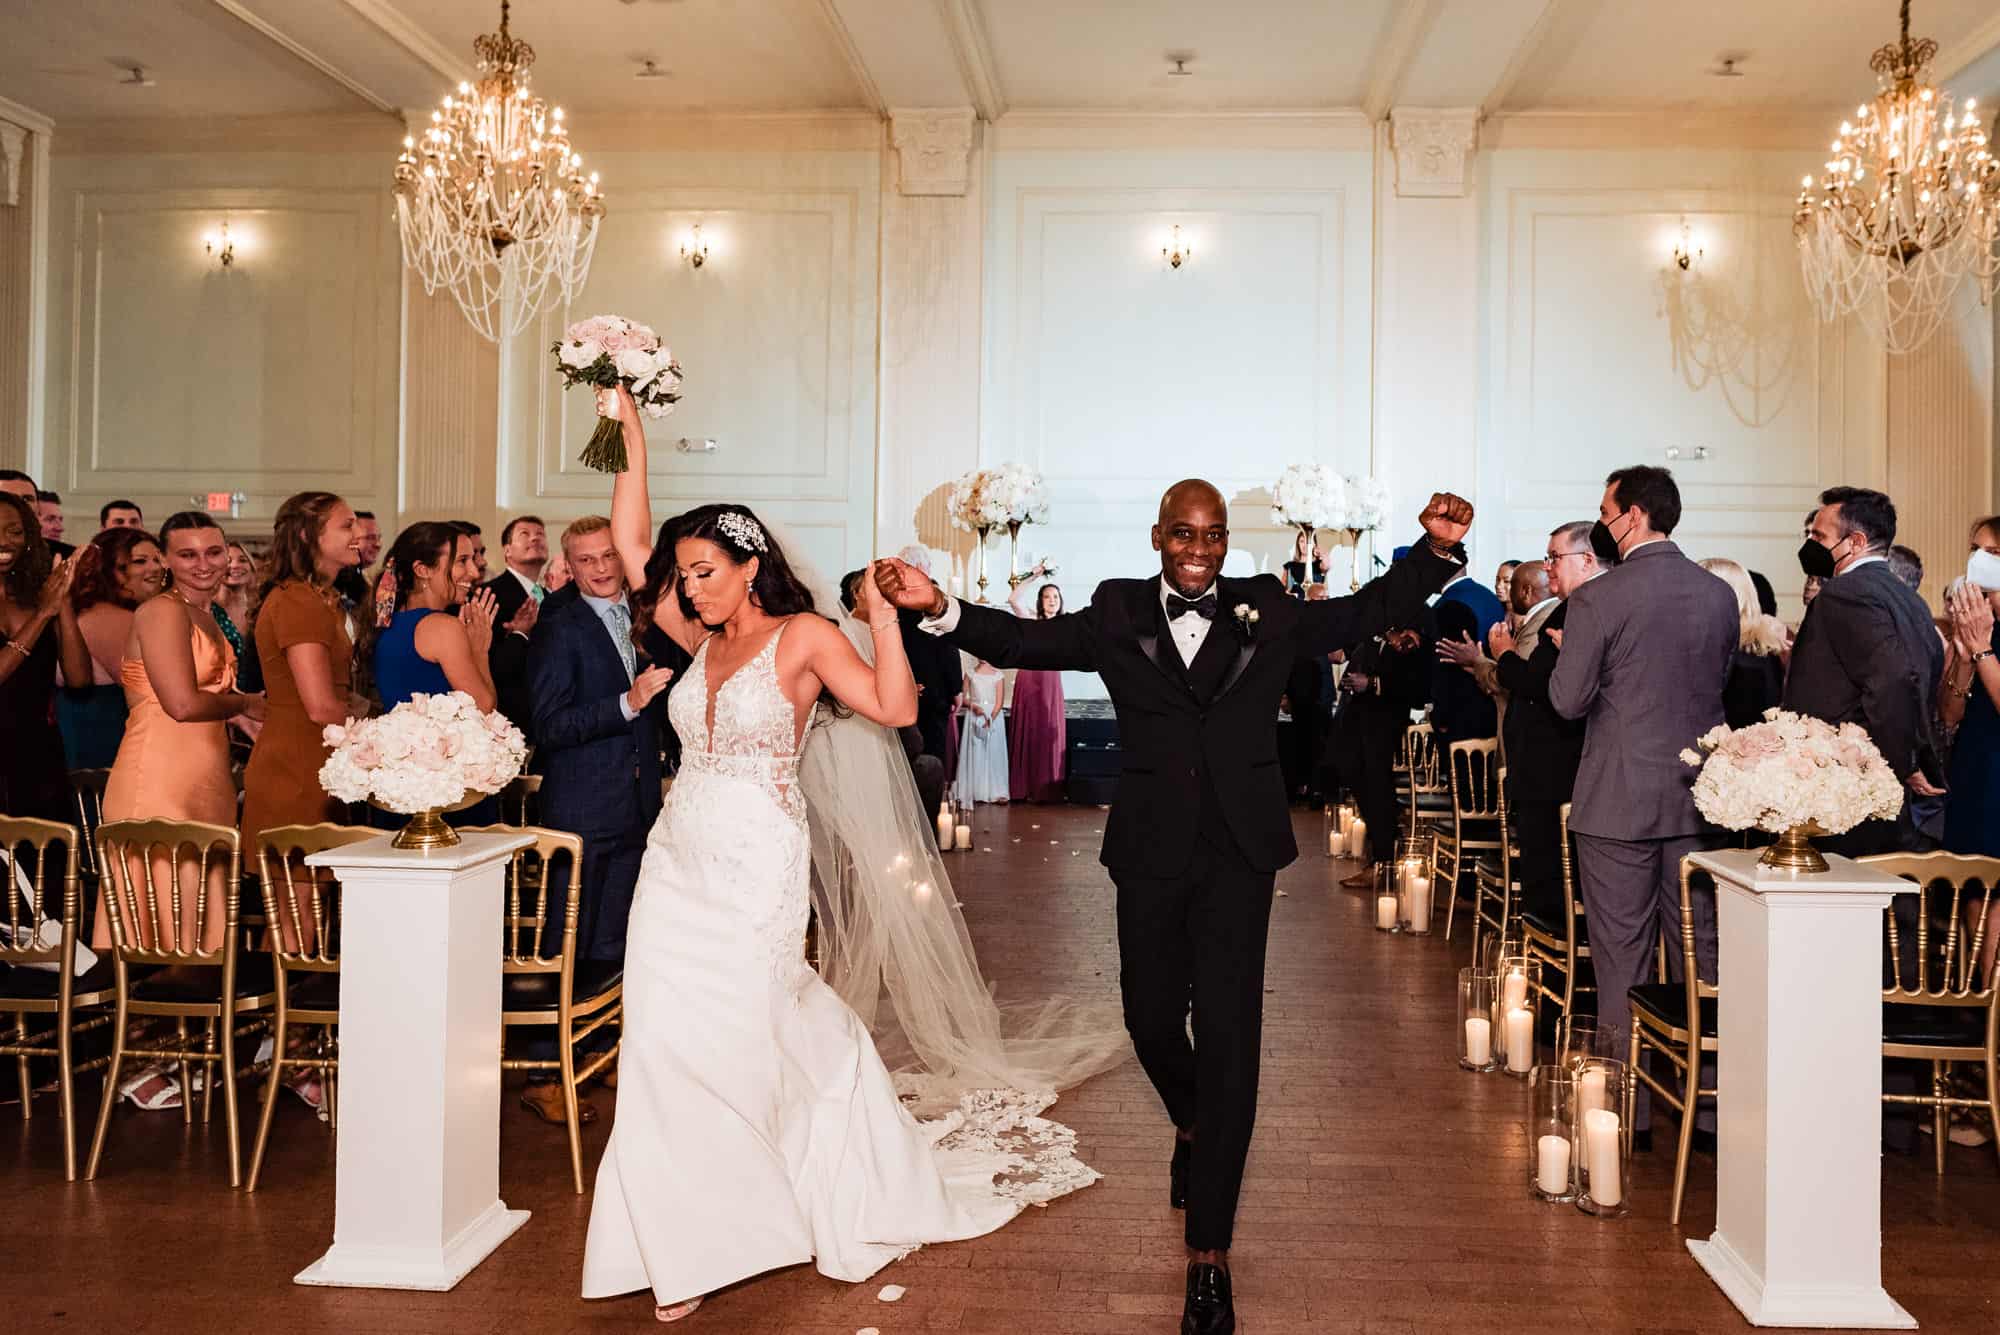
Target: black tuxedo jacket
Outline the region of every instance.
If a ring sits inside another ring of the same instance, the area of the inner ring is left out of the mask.
[[[530,596],[512,572],[503,568],[502,572],[480,587],[492,593],[496,601],[493,641],[489,653],[489,666],[494,681],[498,711],[521,728],[531,743],[538,743],[533,724],[534,703],[530,693],[529,672],[530,639],[501,628],[514,617]]]
[[[942,761],[946,754],[949,720],[955,702],[963,688],[963,671],[958,648],[920,630],[921,614],[906,611],[899,614],[899,623],[908,663],[919,688],[917,727],[922,738],[922,753],[932,755]]]
[[[1313,602],[1291,598],[1275,576],[1218,580],[1215,621],[1192,665],[1183,665],[1160,606],[1160,578],[1105,580],[1086,609],[1044,620],[1027,620],[1005,611],[961,602],[958,626],[947,639],[999,666],[1097,672],[1105,682],[1118,719],[1123,763],[1118,796],[1107,823],[1101,861],[1116,874],[1168,877],[1183,874],[1192,857],[1205,807],[1210,804],[1241,856],[1258,872],[1274,872],[1297,857],[1276,743],[1277,710],[1292,664],[1301,657],[1320,657],[1391,627],[1418,625],[1427,599],[1459,568],[1419,542],[1408,557],[1349,597]]]
[[[1797,632],[1784,694],[1784,708],[1834,723],[1855,722],[1864,728],[1900,780],[1921,769],[1932,782],[1942,784],[1943,776],[1934,728],[1936,686],[1943,671],[1943,648],[1930,614],[1918,595],[1896,578],[1886,561],[1874,561],[1824,581]]]
[[[1495,673],[1498,684],[1509,693],[1504,723],[1509,795],[1515,801],[1565,802],[1571,800],[1586,734],[1586,721],[1566,719],[1555,711],[1549,699],[1549,685],[1560,652],[1548,632],[1563,629],[1569,604],[1563,603],[1546,618],[1532,655],[1526,658],[1510,652],[1497,659]]]
[[[546,599],[530,642],[527,665],[539,771],[544,775],[539,804],[544,822],[557,829],[592,835],[609,835],[647,828],[661,807],[661,723],[666,697],[664,692],[630,722],[624,720],[618,700],[631,684],[607,626],[572,587]]]

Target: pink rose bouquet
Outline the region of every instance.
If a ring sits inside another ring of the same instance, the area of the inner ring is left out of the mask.
[[[604,472],[622,472],[627,465],[621,429],[613,413],[606,412],[608,393],[622,383],[629,388],[640,410],[654,421],[666,417],[680,398],[681,371],[671,352],[649,326],[608,314],[572,324],[552,349],[565,389],[581,384],[597,389],[600,422],[579,459],[588,466]]]

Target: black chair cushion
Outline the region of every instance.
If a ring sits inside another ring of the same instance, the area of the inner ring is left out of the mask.
[[[339,976],[338,972],[294,970],[288,973],[289,984],[286,1002],[290,1008],[320,1011],[337,1011],[339,1007]]]
[[[1520,915],[1523,921],[1542,935],[1561,940],[1566,933],[1560,916],[1551,916],[1523,909]],[[1576,924],[1576,937],[1578,946],[1588,946],[1588,918],[1578,918]]]
[[[1634,1011],[1644,1011],[1673,1028],[1685,1029],[1687,1019],[1685,985],[1678,983],[1650,983],[1629,988],[1628,995]],[[1709,1038],[1717,1037],[1718,998],[1701,998],[1701,1036]]]
[[[131,993],[133,1000],[182,1004],[217,1003],[220,998],[220,967],[205,967],[197,971],[161,970],[142,980],[133,983]],[[238,958],[235,993],[239,1001],[274,992],[273,965],[268,954],[240,954]]]
[[[558,1008],[558,973],[508,973],[503,978],[503,1009],[511,1012],[543,1010],[553,1014]],[[578,960],[573,969],[571,1000],[575,1002],[597,996],[622,983],[623,968],[622,961]]]
[[[1884,1042],[1896,1044],[1947,1047],[1981,1046],[1984,1041],[1986,1014],[1985,1007],[1952,1007],[1890,1002],[1883,1005]]]
[[[9,998],[48,1000],[58,997],[59,973],[52,969],[0,965],[0,1003]],[[108,951],[85,973],[76,977],[72,995],[79,997],[95,992],[111,992],[115,987],[115,968]],[[141,970],[134,968],[134,977],[138,977]]]

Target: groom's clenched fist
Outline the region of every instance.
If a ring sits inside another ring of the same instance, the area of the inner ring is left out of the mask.
[[[876,585],[886,599],[900,609],[920,612],[930,616],[942,615],[946,607],[946,598],[927,574],[898,558],[883,558],[875,564]]]
[[[1452,493],[1434,493],[1420,517],[1420,522],[1433,545],[1441,549],[1449,549],[1463,540],[1474,517],[1473,507],[1469,501]]]

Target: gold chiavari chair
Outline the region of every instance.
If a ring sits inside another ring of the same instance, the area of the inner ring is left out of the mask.
[[[1447,905],[1446,939],[1450,939],[1458,894],[1458,883],[1467,863],[1480,853],[1507,854],[1502,815],[1496,739],[1488,738],[1451,743],[1446,756],[1445,781],[1449,797],[1449,826],[1440,826],[1433,844],[1432,879],[1434,898],[1443,898]],[[1502,874],[1511,880],[1510,859]],[[1475,917],[1479,904],[1475,890]]]
[[[584,1192],[576,1087],[613,1065],[622,1039],[578,1062],[578,1047],[604,1026],[622,1023],[622,962],[576,959],[579,904],[585,892],[581,840],[577,835],[533,826],[522,831],[495,825],[490,832],[531,834],[535,843],[514,853],[508,870],[503,967],[503,1036],[521,1028],[554,1027],[556,1058],[502,1058],[502,1071],[558,1071],[562,1085],[575,1192]],[[569,887],[559,941],[551,941],[545,926],[551,873],[562,860],[568,861]],[[465,827],[462,834],[482,827]]]
[[[539,815],[539,795],[543,777],[538,774],[521,773],[498,794],[502,822],[520,829],[534,824]]]
[[[1716,1097],[1717,1090],[1701,1086],[1702,1057],[1718,1052],[1718,985],[1701,981],[1697,972],[1693,880],[1700,875],[1705,893],[1714,894],[1713,882],[1683,857],[1680,869],[1680,900],[1682,981],[1643,984],[1629,988],[1632,1024],[1628,1066],[1634,1080],[1642,1082],[1675,1111],[1680,1122],[1670,1222],[1677,1224],[1683,1197],[1699,1099]],[[1642,1066],[1642,1054],[1648,1050],[1660,1052],[1679,1079],[1664,1081]],[[1631,1108],[1628,1104],[1626,1126],[1632,1127]]]
[[[180,1066],[184,1120],[192,1122],[192,1068],[203,1073],[203,1122],[209,1122],[219,1065],[225,1110],[231,1187],[241,1184],[235,1039],[265,1027],[260,1020],[239,1026],[238,1018],[268,1009],[276,999],[269,956],[241,952],[238,908],[242,878],[239,834],[234,828],[195,822],[133,820],[107,822],[98,832],[99,861],[110,918],[116,986],[113,1050],[85,1178],[96,1178],[117,1097],[119,1073],[127,1056],[167,1060]],[[133,1041],[128,1022],[136,1016],[174,1020],[175,1040],[156,1044]],[[214,868],[224,870],[219,905],[213,903],[208,881]],[[197,1046],[189,1041],[188,1020],[202,1021],[206,1032]]]
[[[82,901],[78,868],[82,847],[75,826],[33,819],[0,817],[0,893],[7,901],[0,922],[0,1014],[13,1016],[12,1034],[0,1034],[0,1054],[16,1057],[23,1120],[32,1118],[34,1090],[31,1059],[48,1058],[56,1062],[56,1092],[63,1133],[66,1181],[76,1179],[74,1087],[76,1074],[108,1065],[108,1055],[76,1063],[73,1054],[74,1037],[112,1023],[106,1007],[116,998],[111,966],[101,961],[80,977],[74,970]],[[31,1027],[29,1016],[50,1018],[48,1028]],[[49,917],[50,900],[59,895],[58,918]]]
[[[2000,904],[2000,859],[1937,852],[1922,854],[1891,853],[1859,860],[1915,883],[1914,941],[1899,922],[1894,905],[1885,914],[1888,959],[1893,970],[1883,990],[1883,1057],[1930,1061],[1933,1090],[1928,1094],[1884,1093],[1883,1102],[1927,1108],[1932,1111],[1937,1175],[1944,1174],[1949,1114],[1953,1108],[1981,1108],[1992,1121],[1993,1144],[2000,1150],[2000,1071],[1996,1071],[1996,1039],[2000,1037],[2000,1009],[1992,969],[1980,967],[1990,921]],[[1977,1063],[1984,1069],[1985,1097],[1954,1095],[1948,1079],[1953,1062]]]
[[[1563,803],[1559,811],[1560,861],[1564,903],[1560,919],[1552,921],[1524,907],[1517,916],[1528,953],[1543,962],[1538,987],[1544,997],[1556,1003],[1561,1016],[1567,1018],[1572,1012],[1577,992],[1596,992],[1594,977],[1589,968],[1590,951],[1583,904],[1576,885],[1574,857],[1568,827],[1570,803]],[[1560,993],[1551,978],[1560,978]]]
[[[1489,928],[1495,939],[1505,941],[1511,936],[1518,938],[1520,906],[1514,872],[1520,850],[1510,825],[1507,797],[1507,767],[1503,764],[1498,767],[1497,785],[1499,818],[1497,825],[1501,845],[1498,849],[1481,852],[1474,865],[1474,897],[1472,907],[1472,959],[1479,961],[1482,935]]]
[[[109,768],[83,768],[68,770],[67,775],[72,787],[78,816],[78,829],[82,840],[76,854],[80,875],[93,885],[98,872],[94,847],[96,830],[102,822],[103,798],[110,774]]]
[[[1445,770],[1442,753],[1430,724],[1426,721],[1413,724],[1404,732],[1393,771],[1396,777],[1398,804],[1404,808],[1408,839],[1420,840],[1425,825],[1440,826],[1450,814],[1449,777]]]
[[[274,827],[258,835],[262,893],[275,976],[273,1051],[246,1186],[247,1191],[256,1191],[286,1068],[319,1072],[327,1121],[337,1131],[337,1047],[331,1029],[339,1023],[339,899],[337,883],[324,873],[305,865],[306,856],[375,837],[379,832],[372,828],[323,824]],[[295,1054],[287,1050],[291,1025],[320,1026],[314,1050]]]

